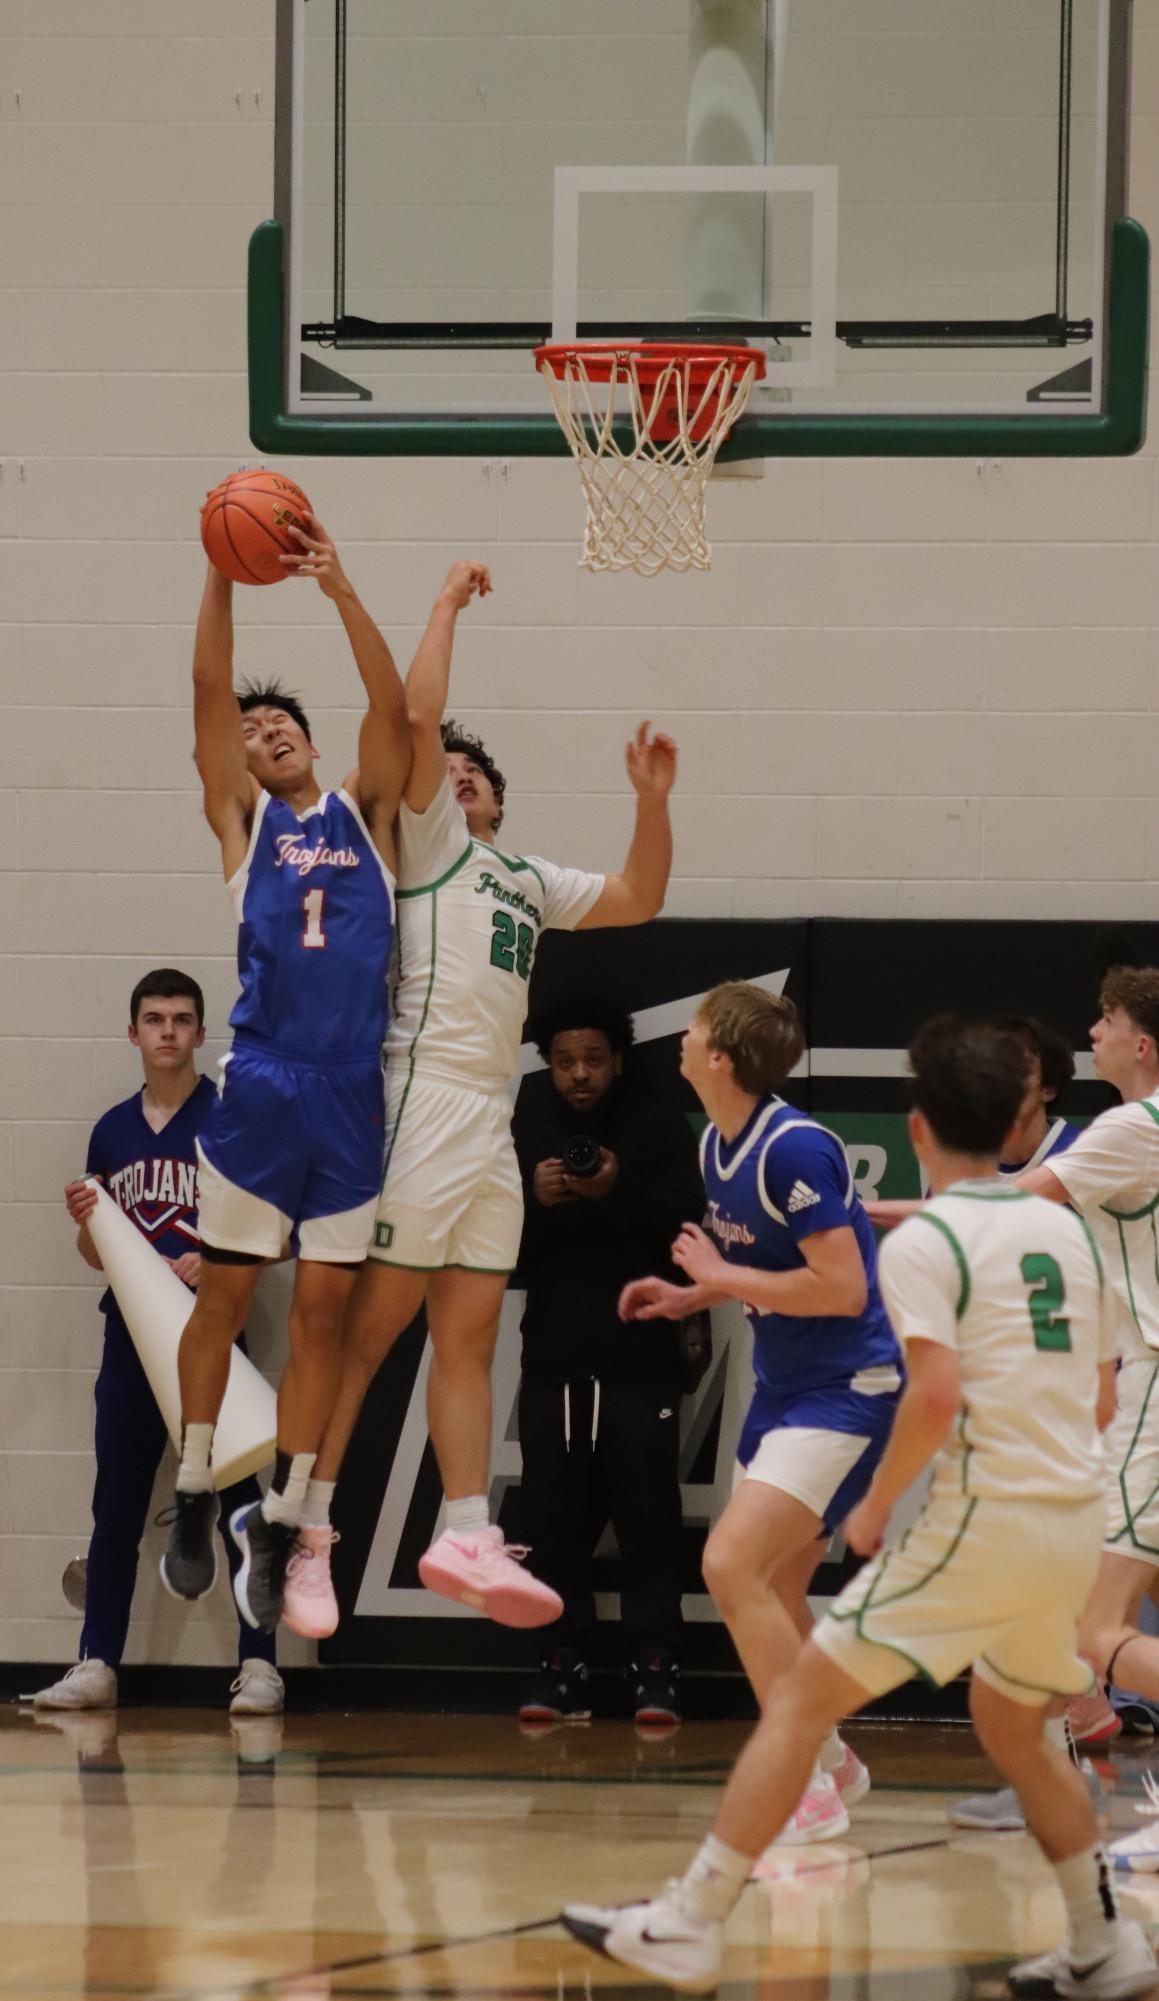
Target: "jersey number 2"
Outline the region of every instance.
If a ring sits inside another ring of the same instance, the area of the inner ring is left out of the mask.
[[[496,911],[493,915],[493,931],[490,959],[492,965],[509,972],[516,971],[523,980],[528,980],[535,943],[535,932],[525,923],[516,923],[506,912]]]
[[[1069,1320],[1061,1314],[1065,1301],[1065,1284],[1061,1268],[1053,1257],[1044,1253],[1029,1253],[1021,1259],[1021,1276],[1029,1288],[1028,1305],[1034,1331],[1035,1345],[1038,1350],[1070,1352],[1072,1347]]]
[[[325,897],[325,890],[317,888],[305,895],[302,905],[305,921],[301,942],[305,949],[323,949],[327,942],[323,926],[323,913]]]

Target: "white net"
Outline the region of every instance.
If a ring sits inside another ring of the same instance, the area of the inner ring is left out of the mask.
[[[755,349],[678,352],[663,362],[628,348],[538,350],[538,366],[550,390],[556,415],[579,468],[586,509],[582,564],[596,572],[631,568],[648,577],[667,567],[681,571],[709,568],[712,552],[705,533],[705,491],[719,448],[742,413],[765,357]]]

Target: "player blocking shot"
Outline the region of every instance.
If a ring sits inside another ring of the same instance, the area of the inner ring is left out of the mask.
[[[463,561],[452,566],[406,680],[413,757],[399,818],[399,979],[388,1040],[386,1173],[367,1263],[355,1289],[346,1325],[341,1385],[308,1495],[302,1543],[285,1599],[287,1622],[319,1637],[333,1630],[338,1618],[330,1577],[328,1511],[345,1449],[369,1384],[389,1348],[425,1303],[432,1344],[427,1416],[447,1502],[447,1528],[418,1564],[425,1586],[513,1626],[539,1626],[559,1616],[562,1600],[531,1574],[490,1519],[491,1366],[505,1286],[518,1257],[523,1215],[522,1185],[511,1132],[510,1084],[515,1077],[536,948],[543,930],[642,924],[661,909],[673,853],[667,800],[677,766],[675,744],[643,724],[627,750],[627,769],[636,797],[635,829],[622,874],[605,877],[514,853],[499,841],[506,793],[502,774],[480,742],[444,719],[458,616],[492,585],[484,565]]]
[[[281,558],[293,575],[314,580],[339,611],[366,694],[357,768],[337,791],[320,791],[308,721],[299,704],[277,686],[234,693],[231,584],[210,566],[198,621],[193,665],[195,750],[207,818],[220,844],[225,876],[237,916],[240,994],[231,1016],[233,1045],[222,1063],[217,1100],[197,1142],[202,1271],[198,1300],[178,1349],[183,1440],[171,1537],[160,1568],[168,1590],[185,1600],[202,1597],[214,1579],[212,1438],[227,1380],[230,1352],[263,1266],[291,1249],[298,1259],[289,1319],[289,1356],[279,1389],[275,1470],[265,1500],[235,1514],[231,1528],[243,1556],[234,1587],[241,1614],[255,1627],[272,1631],[280,1615],[285,1575],[311,1467],[337,1385],[341,1318],[366,1248],[380,1185],[383,1141],[382,1045],[387,1018],[387,976],[394,930],[394,825],[410,756],[403,687],[387,645],[355,593],[321,524],[311,518],[308,532],[294,529],[301,553]]]
[[[787,1821],[825,1736],[842,1718],[918,1673],[940,1686],[971,1667],[971,1713],[981,1745],[1020,1794],[1029,1826],[1053,1870],[1067,1912],[1066,1942],[1007,1975],[1014,1995],[1089,1995],[1100,2001],[1152,1992],[1158,1968],[1141,1926],[1120,1915],[1088,1792],[1075,1766],[1043,1730],[1047,1703],[1089,1687],[1090,1671],[1076,1653],[1076,1624],[1098,1566],[1104,1519],[1098,1418],[1111,1410],[1115,1321],[1095,1245],[1081,1217],[1002,1182],[997,1159],[1023,1094],[1025,1061],[1015,1038],[991,1025],[942,1016],[920,1030],[909,1051],[914,1080],[910,1135],[932,1190],[932,1200],[889,1239],[881,1251],[882,1290],[907,1359],[907,1382],[888,1445],[866,1494],[845,1524],[850,1546],[871,1560],[845,1588],[766,1700],[761,1719],[735,1767],[712,1830],[688,1870],[660,1898],[623,1908],[571,1904],[563,1920],[581,1942],[671,1985],[705,1992],[720,1979],[725,1924],[766,1841]],[[923,1512],[900,1544],[882,1549],[891,1509],[932,1458],[935,1472]]]
[[[740,981],[718,985],[707,995],[684,1036],[680,1065],[710,1118],[700,1149],[710,1233],[686,1223],[672,1253],[693,1288],[652,1277],[631,1282],[620,1301],[624,1319],[673,1318],[734,1298],[742,1302],[753,1330],[756,1388],[740,1438],[735,1492],[705,1545],[704,1574],[760,1704],[794,1660],[813,1623],[806,1593],[830,1537],[867,1489],[885,1446],[901,1386],[901,1355],[878,1288],[875,1242],[839,1139],[777,1095],[804,1050],[804,1034],[793,1001]],[[827,1738],[782,1838],[797,1845],[839,1836],[849,1827],[848,1808],[870,1789],[867,1770],[834,1731]]]

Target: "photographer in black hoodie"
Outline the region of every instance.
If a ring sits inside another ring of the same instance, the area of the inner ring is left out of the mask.
[[[612,1520],[622,1559],[621,1619],[630,1648],[637,1722],[679,1721],[678,1662],[682,1518],[678,1478],[679,1415],[682,1375],[679,1329],[660,1322],[621,1323],[616,1310],[621,1289],[631,1278],[670,1268],[669,1250],[682,1222],[702,1216],[703,1192],[694,1137],[685,1117],[638,1089],[622,1072],[634,1035],[630,1016],[604,1001],[580,996],[537,1021],[535,1035],[549,1072],[523,1086],[513,1125],[525,1195],[525,1223],[516,1283],[526,1285],[519,1417],[524,1535],[535,1551],[536,1573],[564,1597],[564,1614],[550,1630],[538,1677],[519,1713],[523,1721],[580,1720],[590,1715],[586,1662],[596,1620],[591,1578],[593,1551],[606,1522]]]

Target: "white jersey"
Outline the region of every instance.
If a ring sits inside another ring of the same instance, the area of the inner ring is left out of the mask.
[[[1115,1357],[1117,1315],[1090,1229],[1066,1207],[991,1180],[962,1182],[933,1199],[885,1240],[880,1251],[880,1282],[898,1338],[931,1340],[955,1350],[961,1375],[963,1412],[937,1462],[933,1493],[988,1499],[1082,1501],[1102,1492],[1102,1450],[1096,1426],[1097,1364]]]
[[[1095,1119],[1064,1154],[1050,1159],[1049,1167],[1093,1229],[1119,1308],[1120,1351],[1126,1359],[1159,1348],[1159,1245],[1155,1216],[1159,1203],[1159,1095],[1112,1108]]]
[[[528,1003],[528,983],[541,931],[551,928],[573,929],[592,908],[604,888],[605,876],[564,869],[538,858],[513,856],[472,837],[446,777],[429,808],[420,815],[403,803],[399,815],[398,940],[397,987],[386,1043],[388,1059],[406,1062],[424,1074],[479,1091],[503,1090],[515,1075]]]

